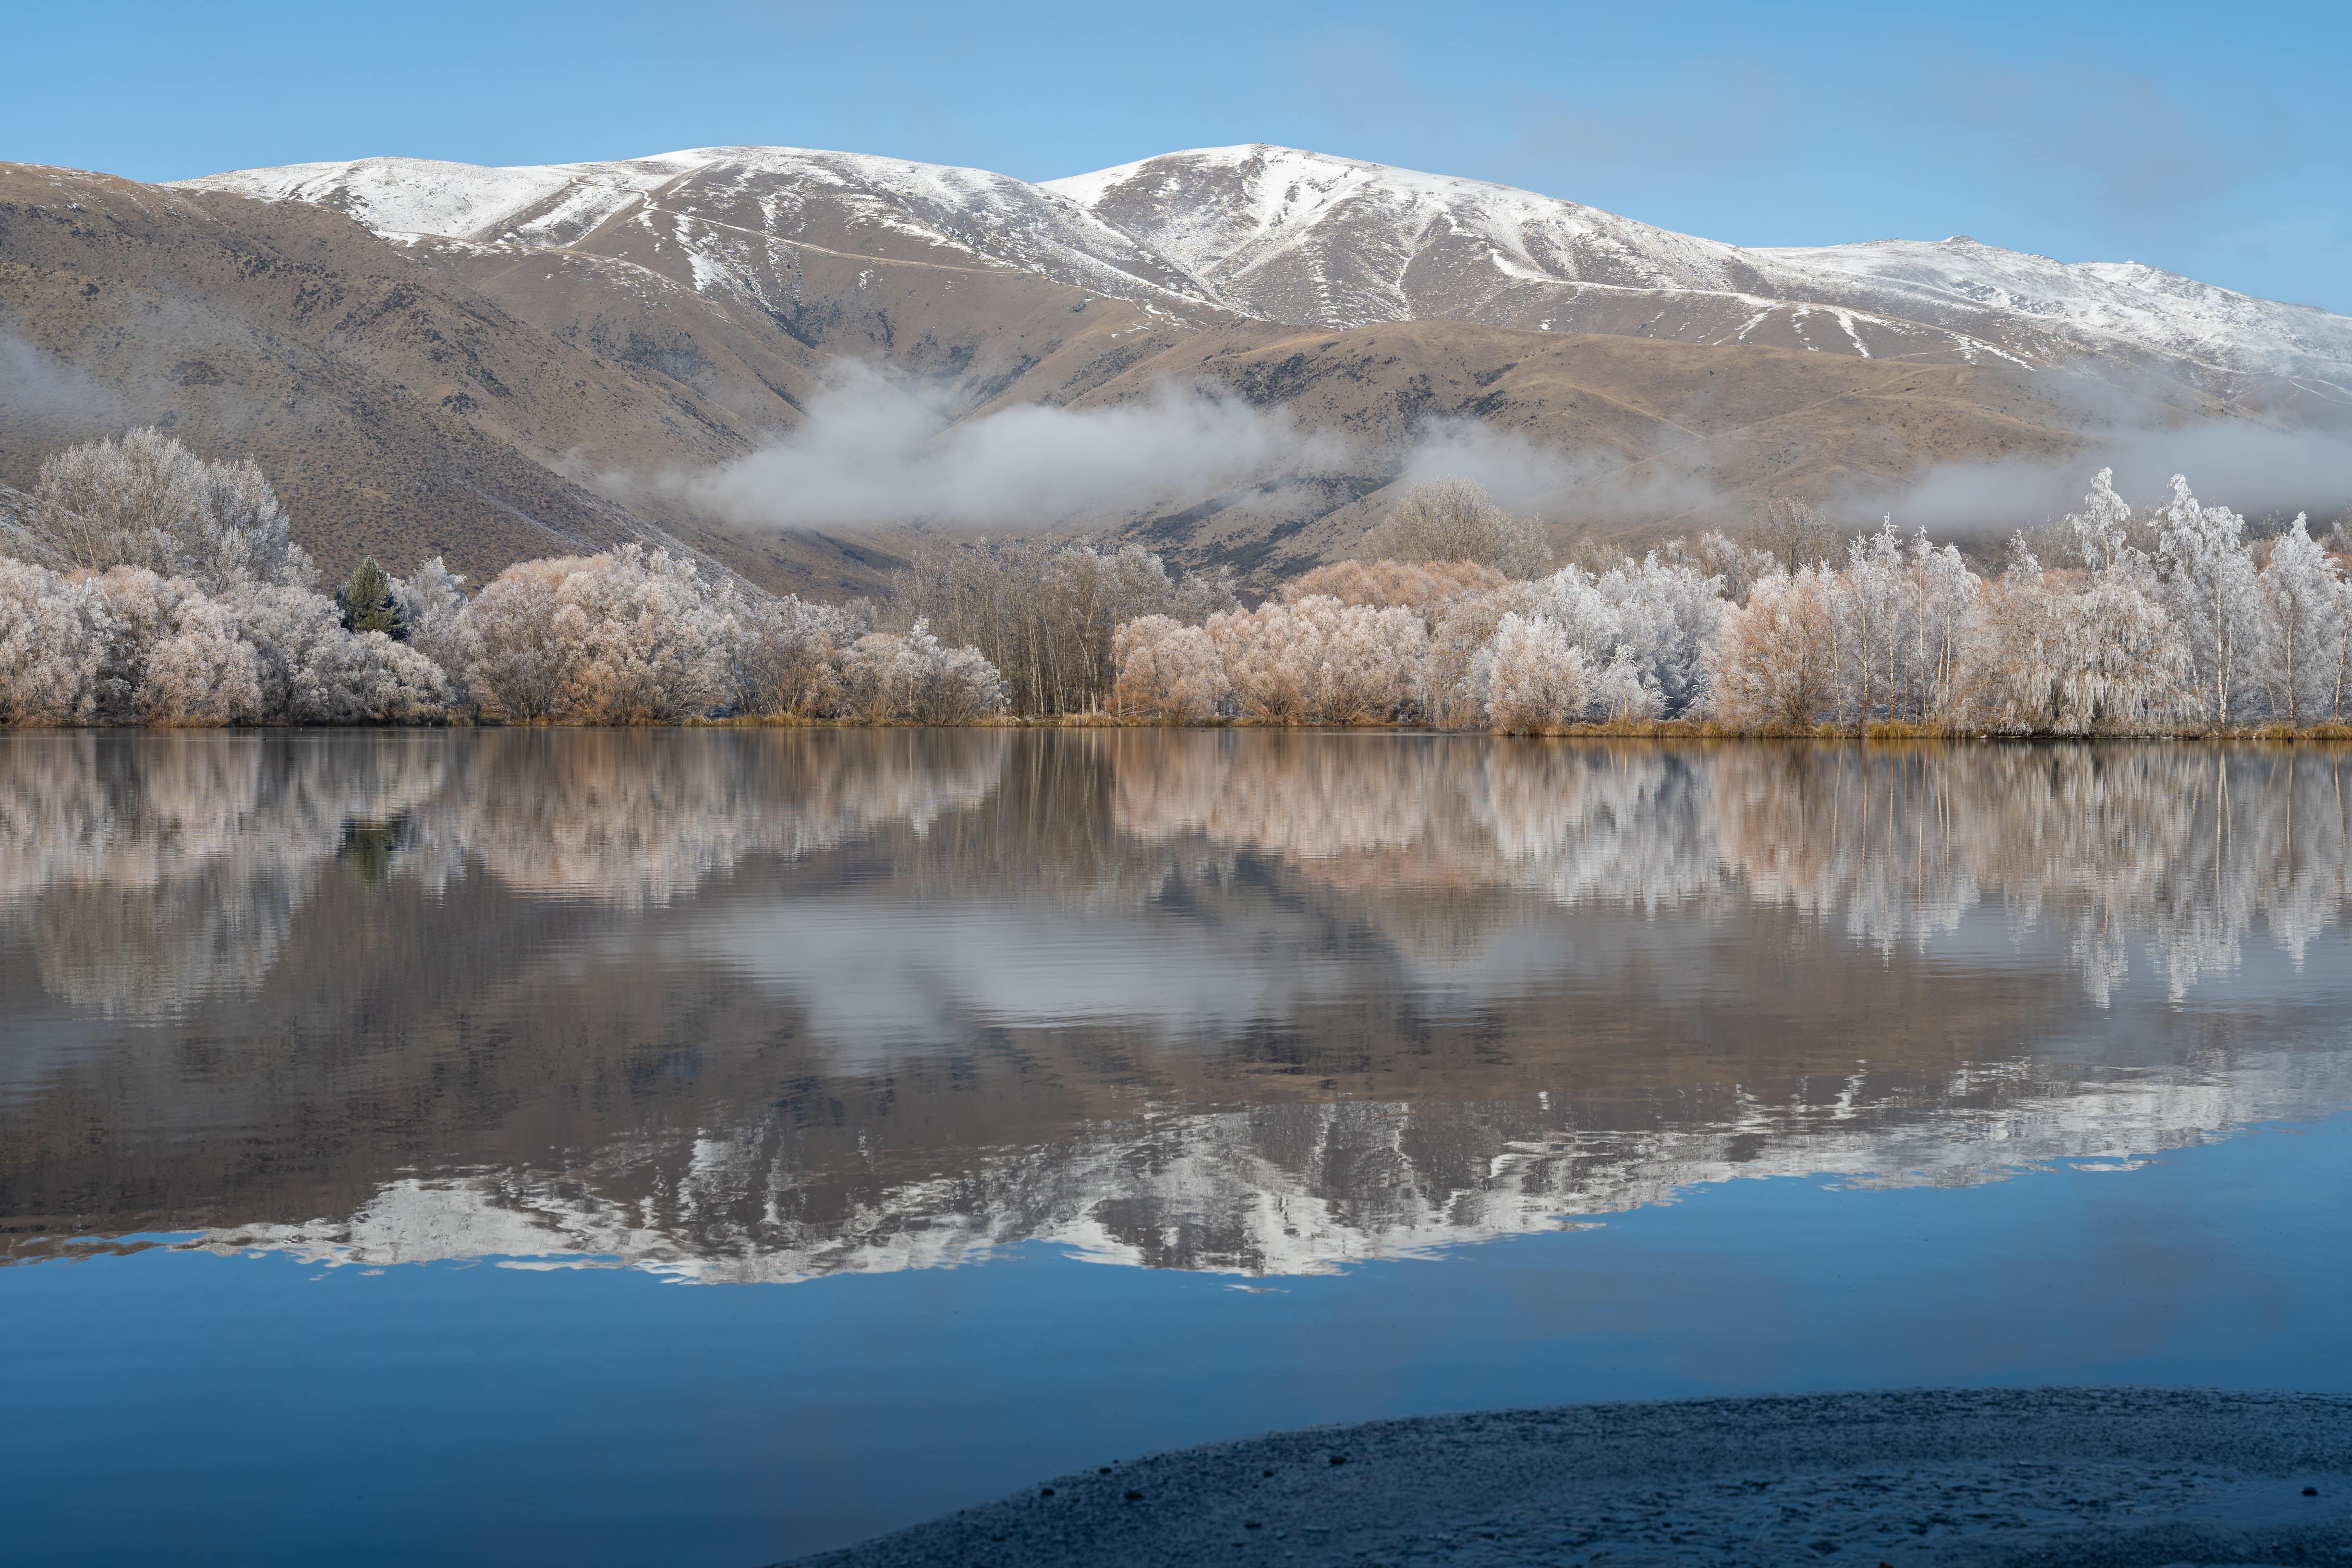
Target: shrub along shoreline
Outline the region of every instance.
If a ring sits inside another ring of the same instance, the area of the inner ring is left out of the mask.
[[[2161,505],[2134,510],[2100,473],[2082,510],[2034,540],[2014,537],[2002,572],[1981,577],[1955,549],[1894,528],[1840,542],[1814,519],[1766,550],[1720,535],[1540,574],[1541,531],[1456,482],[1421,488],[1369,542],[1391,556],[1321,566],[1245,607],[1222,575],[1172,573],[1139,546],[974,542],[938,551],[901,576],[885,605],[820,605],[706,574],[693,559],[640,546],[513,564],[475,594],[436,557],[399,579],[368,562],[327,595],[257,468],[204,461],[148,429],[54,455],[15,522],[0,517],[0,725],[881,723],[1374,727],[1527,734],[1902,739],[2075,736],[2347,739],[2352,721],[2352,589],[2337,554],[2299,519],[2266,539],[2177,479]]]
[[[2178,725],[2140,730],[2065,731],[1993,731],[1968,727],[1880,721],[1862,726],[1841,725],[1735,727],[1704,718],[1617,722],[1603,721],[1522,729],[1443,727],[1417,721],[1315,721],[1216,716],[1181,723],[1103,710],[1054,715],[987,714],[944,727],[910,721],[807,718],[790,715],[720,715],[680,722],[679,728],[781,729],[969,728],[973,729],[1130,730],[1297,734],[1365,734],[1627,741],[1843,742],[1878,745],[1969,743],[2034,744],[2056,742],[2210,742],[2322,745],[2352,743],[2352,723],[2329,722],[2297,728],[2260,722],[2221,728]],[[460,719],[442,721],[438,727],[518,728],[503,721]],[[554,720],[529,727],[600,727]]]

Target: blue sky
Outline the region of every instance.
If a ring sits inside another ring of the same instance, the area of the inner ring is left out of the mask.
[[[2352,5],[2009,4],[1940,8],[1835,5],[1223,5],[752,4],[739,0],[493,5],[419,0],[394,6],[131,5],[17,8],[7,28],[12,77],[0,99],[0,157],[162,179],[238,167],[394,153],[487,163],[572,161],[737,142],[845,148],[1049,178],[1183,147],[1265,140],[1517,184],[1738,244],[1779,245],[1957,234],[2068,259],[2137,259],[2253,292],[2352,312],[2352,144],[2345,112]]]

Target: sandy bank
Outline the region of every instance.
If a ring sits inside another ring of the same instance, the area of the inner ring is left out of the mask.
[[[2022,1568],[2150,1568],[2176,1564],[2352,1564],[2352,1397],[2153,1390],[2049,1388],[1841,1394],[1554,1407],[1315,1428],[1172,1453],[1045,1481],[1012,1497],[801,1563],[831,1568],[980,1568],[987,1565],[1247,1563],[1438,1565],[1610,1564],[1610,1568],[1842,1563]]]

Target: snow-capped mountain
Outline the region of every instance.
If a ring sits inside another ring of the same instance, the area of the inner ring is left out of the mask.
[[[1107,296],[1198,314],[1213,306],[1190,275],[1072,201],[1020,181],[982,171],[850,153],[782,148],[731,147],[694,150],[619,162],[498,168],[391,156],[239,172],[184,182],[185,186],[320,205],[343,213],[391,239],[446,238],[508,249],[582,250],[629,259],[696,288],[764,306],[778,304],[774,278],[797,273],[803,251],[834,252],[952,268],[979,263],[1037,275]]]
[[[1285,149],[1251,146],[1184,152],[1050,183],[849,153],[725,146],[613,162],[494,168],[394,157],[231,172],[161,188],[76,171],[0,164],[0,309],[26,347],[102,392],[68,416],[19,401],[0,405],[0,484],[28,484],[44,451],[149,419],[256,457],[293,498],[323,562],[441,553],[478,578],[525,555],[657,534],[702,548],[767,585],[869,592],[889,562],[813,532],[832,523],[766,491],[730,511],[671,478],[721,469],[816,418],[850,362],[916,381],[953,421],[1036,405],[1091,412],[1198,384],[1341,442],[1352,469],[1300,476],[1277,460],[1237,487],[1224,472],[1033,524],[1123,532],[1188,564],[1230,564],[1255,586],[1355,548],[1424,445],[1474,428],[1559,458],[1515,501],[1557,526],[1648,543],[1698,526],[1737,526],[1770,495],[1799,495],[1858,516],[1902,507],[1923,473],[1988,461],[2096,470],[2119,388],[2150,424],[2248,414],[2273,424],[2352,424],[2352,321],[2126,264],[2063,265],[1960,239],[1748,250],[1525,191]],[[2293,478],[2233,505],[2333,515],[2340,486]],[[2011,509],[2037,516],[2079,484],[2072,479]],[[882,531],[925,521],[917,509],[857,520]]]
[[[1753,342],[1887,357],[2000,356],[2039,365],[2118,350],[2242,374],[2303,377],[2331,384],[2315,394],[2352,398],[2352,319],[2246,296],[2136,264],[2063,264],[1957,237],[1938,242],[1886,241],[1803,249],[1748,249],[1672,232],[1590,207],[1516,189],[1277,147],[1251,145],[1171,153],[1045,184],[1185,268],[1223,304],[1262,319],[1342,327],[1413,319],[1465,320],[1529,330],[1626,331],[1699,342]]]
[[[845,153],[754,147],[702,148],[621,162],[497,168],[392,157],[245,171],[185,182],[188,186],[326,205],[404,241],[432,237],[504,249],[577,250],[625,259],[705,293],[780,309],[808,251],[1023,272],[1204,322],[1223,311],[1270,322],[1342,329],[1407,321],[1462,321],[1530,331],[1594,331],[1711,344],[1756,344],[1890,359],[2052,365],[2099,355],[2169,369],[2227,395],[2245,378],[2271,378],[2319,401],[2352,403],[2352,319],[2264,300],[2132,263],[2065,264],[1959,238],[1749,250],[1523,190],[1280,147],[1252,145],[1187,151],[1037,184],[981,171]]]

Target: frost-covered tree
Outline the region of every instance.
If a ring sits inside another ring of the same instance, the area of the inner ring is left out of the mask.
[[[62,450],[44,461],[35,489],[43,526],[54,531],[51,543],[75,566],[98,572],[125,565],[189,579],[207,593],[221,593],[245,582],[308,586],[313,576],[310,557],[291,542],[289,518],[251,458],[228,464],[197,458],[180,441],[152,427]]]
[[[1756,521],[1755,534],[1779,567],[1793,573],[1809,567],[1818,570],[1833,569],[1845,551],[1842,534],[1810,503],[1795,496],[1776,495],[1767,498]]]
[[[1438,727],[1452,729],[1480,727],[1489,723],[1486,695],[1476,666],[1505,615],[1534,616],[1544,589],[1540,582],[1512,582],[1494,589],[1465,595],[1444,604],[1432,626],[1423,658],[1419,705],[1423,718]]]
[[[1573,564],[1541,581],[1531,612],[1549,621],[1582,652],[1585,667],[1597,674],[1620,663],[1619,649],[1625,649],[1624,664],[1653,697],[1641,706],[1675,717],[1692,710],[1703,699],[1706,679],[1704,654],[1715,637],[1723,608],[1719,581],[1654,551],[1639,562],[1622,561],[1596,575]]]
[[[1114,637],[1114,653],[1118,672],[1112,704],[1115,711],[1175,724],[1197,723],[1213,715],[1230,690],[1223,660],[1208,632],[1164,616],[1150,616],[1122,624]]]
[[[1890,516],[1877,532],[1855,538],[1849,542],[1845,569],[1830,579],[1836,627],[1840,717],[1864,725],[1886,713],[1898,681],[1897,664],[1913,644],[1906,621],[1909,605],[1900,542]]]
[[[465,684],[487,712],[500,718],[615,723],[667,722],[695,716],[727,702],[735,673],[739,600],[730,586],[705,583],[691,560],[631,544],[599,555],[524,563],[510,567],[466,606],[461,618]]]
[[[1706,681],[1706,655],[1717,634],[1724,607],[1722,579],[1653,551],[1638,563],[1626,562],[1603,572],[1593,585],[1598,596],[1614,609],[1617,618],[1616,645],[1629,650],[1631,665],[1643,686],[1655,695],[1654,710],[1668,717],[1680,717],[1704,706]],[[1612,648],[1609,663],[1618,662]]]
[[[463,575],[450,572],[439,555],[422,562],[406,580],[393,578],[390,584],[409,645],[441,667],[455,684],[460,679],[465,663],[462,614],[467,604]]]
[[[1476,664],[1477,678],[1486,693],[1486,714],[1492,728],[1508,732],[1540,731],[1574,723],[1585,716],[1593,700],[1591,674],[1581,648],[1558,622],[1542,616],[1529,617],[1506,613]]]
[[[304,588],[252,583],[212,601],[226,611],[257,658],[261,717],[300,723],[397,722],[426,716],[446,707],[451,697],[446,679],[430,659],[380,632],[354,634],[345,629],[332,600]]]
[[[2068,514],[2063,522],[2074,563],[2090,572],[2127,572],[2143,574],[2153,569],[2146,553],[2132,542],[2133,510],[2114,489],[2112,468],[2103,468],[2097,473],[2081,511]]]
[[[277,717],[322,720],[342,704],[324,685],[341,666],[334,646],[350,637],[331,600],[308,590],[253,585],[220,602],[259,659],[260,711]]]
[[[289,715],[299,721],[338,723],[395,723],[427,719],[446,711],[453,698],[450,683],[439,667],[418,651],[377,631],[320,640],[304,668],[297,699]]]
[[[728,700],[737,629],[737,599],[730,585],[707,584],[691,559],[632,544],[588,559],[568,574],[558,587],[557,629],[571,651],[564,708],[570,717],[606,723],[669,722],[700,714]]]
[[[0,557],[0,724],[16,725],[85,722],[97,718],[97,687],[108,647],[102,600],[88,584],[71,583],[47,568]]]
[[[142,691],[147,679],[150,658],[156,646],[175,632],[177,609],[184,600],[201,595],[185,579],[165,578],[142,568],[120,566],[81,578],[98,600],[104,646],[94,690],[94,721],[103,723],[130,722],[142,719]]]
[[[1570,564],[1539,581],[1535,614],[1553,623],[1571,643],[1584,650],[1588,662],[1600,663],[1621,642],[1624,620],[1617,604],[1601,592],[1596,576],[1583,567]]]
[[[1406,562],[1382,559],[1341,561],[1313,569],[1283,584],[1278,596],[1287,603],[1312,596],[1332,596],[1345,605],[1410,608],[1433,622],[1444,606],[1465,595],[1501,588],[1508,579],[1493,567],[1468,561]]]
[[[1617,647],[1605,664],[1594,665],[1565,629],[1545,616],[1526,617],[1507,613],[1477,663],[1477,679],[1486,695],[1487,717],[1493,728],[1507,731],[1538,731],[1577,723],[1608,721],[1620,722],[1656,717],[1660,700],[1630,645]]]
[[[2230,722],[2240,686],[2259,652],[2261,625],[2255,568],[2244,538],[2244,520],[2227,507],[2200,505],[2184,477],[2175,475],[2169,497],[2158,514],[2160,565],[2165,603],[2188,637],[2206,719],[2218,725]]]
[[[1812,566],[1792,573],[1780,570],[1755,582],[1747,605],[1727,609],[1707,666],[1712,714],[1729,726],[1811,728],[1833,715],[1839,696],[1839,631],[1830,577]]]
[[[1231,611],[1211,617],[1204,627],[1222,658],[1238,708],[1246,716],[1294,722],[1354,722],[1392,720],[1409,713],[1421,687],[1421,662],[1428,641],[1423,620],[1410,610],[1344,605],[1335,597],[1309,596],[1292,604],[1268,603],[1253,611]]]
[[[2272,542],[2269,561],[2258,578],[2259,677],[2273,721],[2295,727],[2340,717],[2341,650],[2347,639],[2346,619],[2352,615],[2352,599],[2341,566],[2308,532],[2306,518],[2299,514],[2288,530]]]
[[[1707,531],[1692,543],[1672,541],[1660,553],[1671,563],[1691,566],[1699,575],[1721,580],[1720,596],[1732,604],[1744,604],[1754,583],[1775,569],[1776,560],[1769,550],[1751,547],[1717,531]]]
[[[1906,614],[1910,645],[1891,690],[1898,716],[1920,722],[1938,721],[1953,711],[1959,701],[1969,627],[1984,585],[1953,545],[1933,546],[1923,530],[1915,533],[1908,551],[1906,591],[1909,601]]]
[[[841,663],[848,649],[872,628],[863,616],[841,607],[811,604],[790,595],[747,603],[738,613],[740,639],[736,658],[734,701],[743,712],[759,715],[830,716],[840,711],[845,700]]]
[[[2336,723],[2352,722],[2352,583],[2345,586],[2346,601],[2336,623],[2335,645],[2332,651],[2331,704],[2329,717]]]
[[[562,712],[574,658],[569,640],[556,624],[562,584],[583,557],[520,562],[506,569],[463,608],[458,636],[463,659],[462,680],[476,702],[491,717],[523,721],[551,719]]]
[[[958,724],[1002,710],[1006,701],[1003,678],[974,647],[950,648],[930,634],[927,624],[919,620],[905,636],[876,632],[860,638],[845,655],[842,671],[849,715],[872,721],[898,720],[929,724]]]
[[[181,599],[173,609],[172,629],[146,653],[144,679],[138,690],[139,718],[154,724],[212,727],[253,721],[269,715],[263,684],[263,658],[246,635],[238,616],[225,603],[193,595]]]
[[[1621,645],[1595,679],[1593,697],[1599,718],[1613,722],[1652,720],[1660,717],[1662,698],[1630,645]]]
[[[1454,478],[1417,485],[1406,493],[1365,540],[1366,556],[1402,562],[1468,562],[1490,567],[1512,578],[1531,578],[1548,570],[1554,553],[1540,521],[1511,513],[1490,500],[1481,486]]]
[[[2045,572],[2021,537],[2012,542],[2011,563],[1999,581],[1985,589],[1969,637],[1968,710],[1975,721],[2000,732],[2074,734],[2128,733],[2169,724],[2193,699],[2194,663],[2186,637],[2155,593],[2155,584],[2121,557],[2115,568],[2095,572]]]

